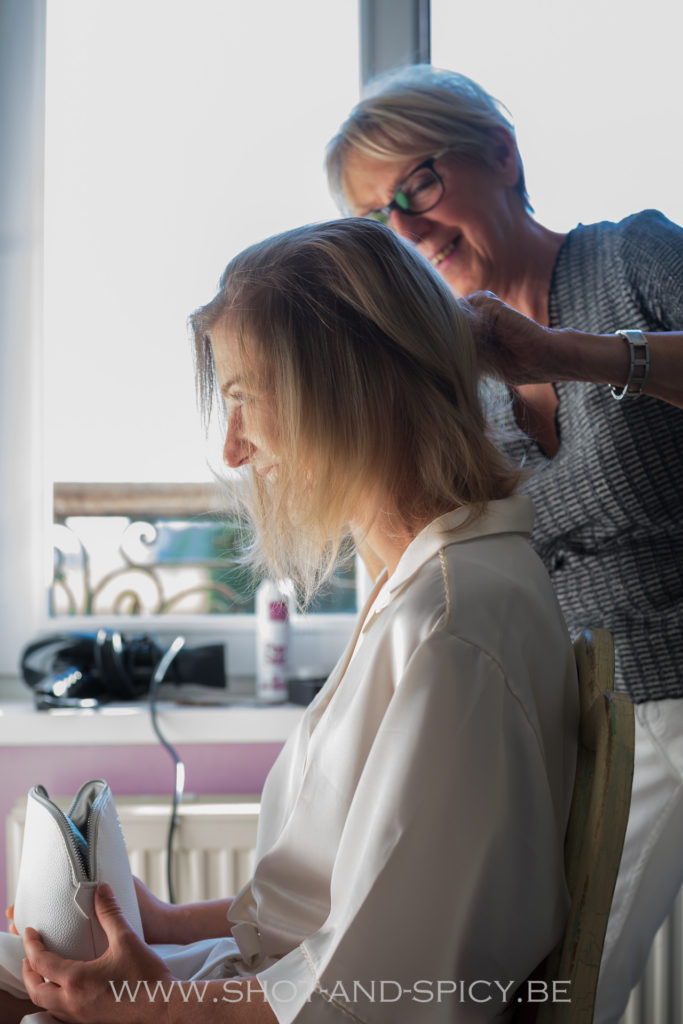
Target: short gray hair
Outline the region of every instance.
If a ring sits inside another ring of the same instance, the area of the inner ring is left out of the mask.
[[[399,69],[378,77],[371,82],[360,100],[327,148],[326,167],[330,188],[341,209],[347,212],[343,184],[344,164],[349,151],[353,149],[378,160],[417,159],[426,158],[441,150],[449,150],[458,156],[492,166],[495,143],[495,129],[503,128],[515,138],[511,117],[502,104],[475,82],[464,75],[424,64],[418,64]],[[525,183],[523,164],[517,148],[518,180],[515,187],[527,209],[531,210]]]

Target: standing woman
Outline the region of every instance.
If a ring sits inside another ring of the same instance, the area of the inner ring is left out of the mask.
[[[502,419],[513,435],[506,449],[533,474],[524,489],[535,499],[537,518],[532,540],[548,570],[571,631],[587,626],[609,628],[616,641],[616,688],[627,689],[636,704],[636,760],[631,817],[606,940],[597,1000],[596,1022],[617,1021],[641,973],[653,938],[683,880],[683,410],[683,230],[655,211],[644,211],[615,224],[580,225],[565,235],[547,229],[533,218],[512,126],[498,103],[476,83],[458,74],[420,64],[378,80],[329,145],[327,163],[330,183],[344,211],[384,221],[418,248],[459,296],[467,295],[482,366],[508,384],[513,398]],[[614,173],[629,173],[618,162]]]
[[[518,476],[492,442],[478,396],[475,347],[466,319],[446,285],[421,257],[383,226],[358,219],[300,228],[253,247],[231,261],[215,298],[193,316],[199,387],[206,413],[225,408],[225,460],[254,534],[252,557],[277,578],[288,576],[309,596],[330,573],[351,532],[385,565],[341,659],[283,750],[263,789],[254,876],[232,902],[167,909],[140,891],[141,913],[147,942],[213,940],[199,944],[194,970],[181,974],[134,935],[106,901],[101,906],[111,949],[92,964],[71,964],[45,952],[35,934],[28,935],[24,984],[35,1003],[72,1022],[187,1021],[397,1024],[460,1024],[507,1019],[506,1007],[517,1005],[517,990],[562,935],[568,904],[562,853],[576,758],[577,688],[573,650],[548,577],[528,542],[534,516],[530,499],[514,494]],[[170,1003],[115,1003],[110,985],[143,978],[168,984],[177,977],[206,980],[201,1006],[185,982],[172,987]]]

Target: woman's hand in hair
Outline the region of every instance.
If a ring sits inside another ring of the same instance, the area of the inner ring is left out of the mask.
[[[458,301],[467,318],[476,343],[480,366],[483,373],[512,385],[549,382],[566,378],[559,365],[565,361],[565,332],[546,328],[504,303],[490,292],[476,292]],[[570,332],[566,332],[566,341],[570,340]]]
[[[570,328],[554,329],[542,326],[505,304],[489,292],[478,292],[458,301],[470,324],[476,343],[482,372],[513,386],[565,381],[578,381],[623,387],[629,378],[629,346],[619,334],[591,334]],[[644,393],[683,409],[683,331],[657,332],[646,331],[651,361]]]

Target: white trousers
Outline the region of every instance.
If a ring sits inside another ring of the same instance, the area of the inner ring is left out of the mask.
[[[647,702],[635,705],[635,758],[632,800],[623,853],[607,930],[597,994],[594,1024],[617,1024],[625,1010],[631,989],[638,984],[646,963],[654,936],[669,912],[683,881],[683,699]]]

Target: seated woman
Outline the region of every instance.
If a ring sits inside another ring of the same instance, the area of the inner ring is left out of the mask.
[[[308,598],[329,576],[351,534],[383,567],[341,660],[286,744],[264,787],[254,876],[234,900],[187,907],[166,906],[139,889],[146,941],[193,943],[184,949],[150,948],[133,934],[106,892],[97,902],[111,948],[97,961],[75,964],[47,952],[35,932],[26,931],[23,983],[33,1003],[68,1021],[336,1022],[455,1022],[503,1020],[518,987],[561,937],[568,905],[562,850],[576,755],[577,689],[572,647],[546,572],[528,542],[534,516],[530,499],[514,495],[518,476],[492,442],[479,398],[475,351],[467,320],[447,285],[420,255],[379,222],[352,219],[296,229],[250,248],[227,266],[216,298],[193,315],[199,392],[207,416],[222,402],[227,426],[224,455],[236,493],[253,528],[252,558],[278,578],[291,578]],[[158,980],[168,999],[148,998]]]

